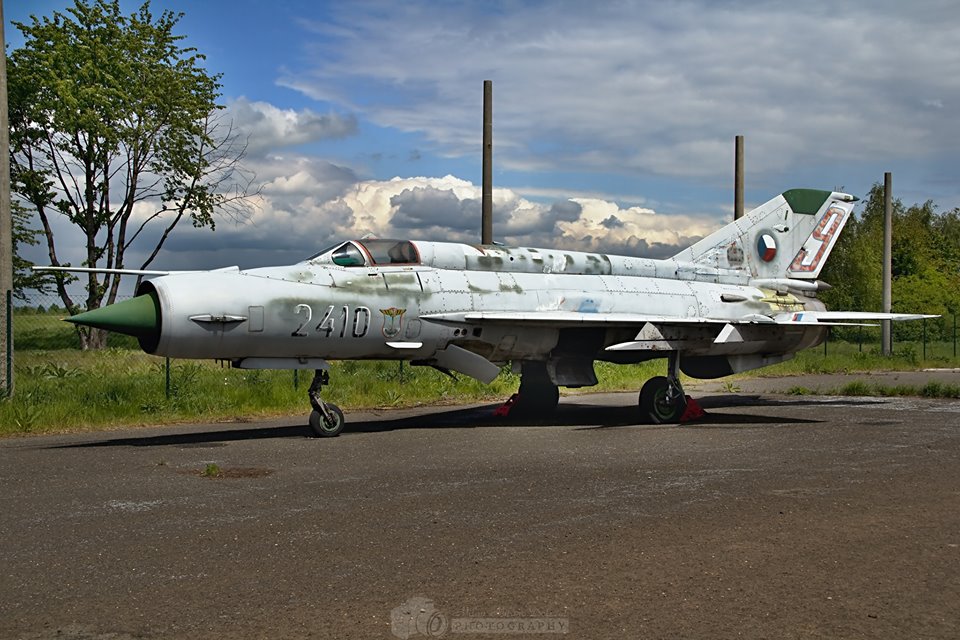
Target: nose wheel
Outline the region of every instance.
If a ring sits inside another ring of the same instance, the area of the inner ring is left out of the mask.
[[[309,418],[309,426],[316,437],[334,437],[340,434],[345,424],[344,415],[340,408],[333,404],[324,401],[321,397],[322,387],[329,384],[329,372],[324,369],[317,369],[313,380],[308,391],[308,396],[313,409]]]

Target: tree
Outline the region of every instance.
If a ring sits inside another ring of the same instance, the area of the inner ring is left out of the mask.
[[[13,296],[22,301],[28,300],[27,291],[33,290],[46,295],[54,283],[51,275],[32,271],[33,263],[21,257],[20,248],[25,245],[32,246],[39,244],[38,238],[40,231],[30,226],[30,211],[18,202],[12,200],[11,204],[12,224],[13,259]]]
[[[859,208],[859,212],[848,221],[824,269],[822,279],[831,284],[834,288],[821,296],[829,308],[851,310],[880,311],[882,304],[882,288],[883,204],[883,185],[875,184]],[[893,204],[895,212],[903,209],[901,202],[897,199]]]
[[[81,233],[85,253],[84,266],[125,269],[128,252],[146,254],[138,268],[149,266],[174,230],[186,218],[196,227],[215,228],[215,215],[248,216],[251,179],[240,164],[245,150],[230,127],[218,119],[219,75],[209,75],[201,65],[205,56],[180,45],[183,37],[173,32],[182,15],[167,11],[155,20],[147,1],[130,17],[120,14],[119,0],[75,0],[74,6],[49,18],[31,18],[31,24],[16,23],[26,42],[8,57],[12,190],[36,211],[52,265],[59,265],[54,221],[62,216]],[[120,285],[119,274],[85,275],[85,309],[92,309],[115,301]],[[106,333],[85,328],[80,334],[82,348],[99,348],[105,345]],[[70,312],[79,311],[62,278],[57,277],[56,290]]]
[[[960,210],[940,214],[932,200],[906,207],[898,198],[892,202],[893,216],[892,278],[892,311],[938,314],[955,314],[960,312]],[[883,186],[876,183],[864,201],[859,214],[848,222],[824,271],[823,279],[835,286],[822,295],[829,308],[871,311],[881,311],[883,223]],[[896,327],[899,339],[919,339],[923,326],[919,323],[905,323]],[[935,339],[942,331],[943,321],[928,321],[928,336]]]

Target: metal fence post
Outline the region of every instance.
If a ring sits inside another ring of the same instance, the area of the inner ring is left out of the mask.
[[[293,375],[294,389],[297,390],[299,389],[299,370],[297,369],[293,369]]]
[[[923,358],[924,362],[926,360],[927,340],[927,319],[923,317],[922,322],[922,333],[923,349],[922,347]]]

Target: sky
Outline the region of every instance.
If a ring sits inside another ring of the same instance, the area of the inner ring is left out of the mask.
[[[862,196],[890,170],[896,195],[907,205],[932,199],[944,211],[960,206],[960,7],[953,1],[754,2],[750,1],[584,2],[507,0],[482,2],[250,0],[153,0],[152,9],[184,12],[176,31],[206,56],[206,70],[221,74],[223,112],[248,142],[244,165],[262,188],[245,222],[223,219],[215,230],[179,228],[150,268],[252,267],[296,262],[339,240],[371,233],[382,237],[479,242],[483,80],[493,81],[494,237],[505,244],[667,257],[733,219],[734,136],[745,136],[745,195],[748,209],[794,187],[837,189]],[[66,0],[5,0],[6,42],[13,49],[24,41],[12,22],[61,11],[74,3]],[[61,230],[60,257],[80,264],[82,241]],[[148,250],[144,245],[130,255],[129,268]],[[133,13],[141,3],[121,1],[124,13]],[[43,250],[30,258],[45,264]]]

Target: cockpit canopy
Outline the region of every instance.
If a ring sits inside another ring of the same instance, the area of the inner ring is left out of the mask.
[[[394,240],[366,239],[361,241],[347,241],[324,250],[308,259],[309,262],[330,263],[344,267],[352,267],[394,265],[415,265],[420,264],[420,255],[415,245],[407,240]]]

